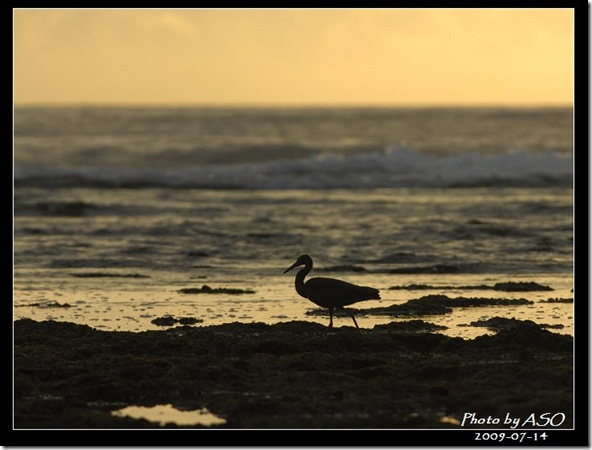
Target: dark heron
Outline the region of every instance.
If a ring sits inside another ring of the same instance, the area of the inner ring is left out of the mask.
[[[310,300],[318,306],[329,309],[330,317],[329,329],[333,327],[333,314],[335,309],[339,309],[344,311],[353,319],[355,326],[359,329],[357,322],[354,315],[351,311],[345,309],[344,306],[365,300],[376,299],[380,299],[379,290],[371,287],[359,286],[340,280],[331,278],[319,277],[311,278],[305,282],[304,279],[308,273],[312,270],[313,262],[310,256],[305,254],[300,256],[295,263],[283,272],[284,274],[293,269],[299,266],[305,266],[296,274],[295,281],[295,289],[299,295]]]

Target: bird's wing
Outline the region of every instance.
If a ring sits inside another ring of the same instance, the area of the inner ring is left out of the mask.
[[[345,306],[359,301],[371,299],[380,299],[379,292],[376,288],[360,286],[337,279],[320,277],[310,279],[306,282],[307,296],[310,300],[323,304],[337,306]]]

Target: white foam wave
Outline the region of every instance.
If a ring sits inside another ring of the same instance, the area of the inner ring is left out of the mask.
[[[256,163],[190,167],[170,169],[116,167],[40,168],[15,168],[15,182],[25,185],[60,185],[64,186],[95,185],[110,187],[139,187],[269,189],[369,188],[388,187],[429,187],[510,185],[515,186],[542,186],[571,184],[573,175],[573,157],[551,152],[533,153],[519,151],[496,155],[485,155],[477,153],[467,153],[451,156],[437,156],[401,148],[393,148],[381,153],[357,154],[348,156],[328,155],[316,156],[305,159],[278,160]]]

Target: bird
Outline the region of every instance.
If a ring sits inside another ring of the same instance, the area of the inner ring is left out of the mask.
[[[303,254],[287,269],[282,273],[285,274],[296,267],[305,266],[296,273],[295,282],[295,288],[298,294],[319,306],[329,310],[330,320],[327,331],[333,327],[333,316],[335,309],[342,310],[348,314],[352,319],[357,329],[360,329],[354,315],[351,311],[345,309],[344,306],[365,300],[376,299],[381,299],[378,289],[364,286],[360,286],[337,279],[332,278],[320,277],[311,278],[304,282],[306,275],[313,269],[313,260],[309,255]]]

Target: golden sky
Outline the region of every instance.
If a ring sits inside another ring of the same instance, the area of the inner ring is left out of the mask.
[[[573,9],[480,9],[14,9],[14,104],[48,103],[121,104],[356,105],[571,105],[573,97]]]

